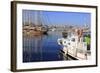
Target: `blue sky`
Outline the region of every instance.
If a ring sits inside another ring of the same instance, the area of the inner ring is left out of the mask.
[[[84,26],[86,24],[90,26],[91,24],[91,14],[89,13],[75,12],[63,12],[49,11],[40,11],[42,12],[37,11],[39,15],[37,16],[43,19],[41,20],[46,23],[43,24],[50,25],[75,25],[80,26],[80,25]],[[32,19],[29,21],[34,22],[35,21],[35,17],[36,13],[35,15],[36,11],[32,10],[23,10],[23,21],[27,22],[29,18],[30,19]]]

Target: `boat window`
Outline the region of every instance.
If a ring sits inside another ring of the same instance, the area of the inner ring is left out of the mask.
[[[66,43],[66,41],[63,42]]]
[[[73,39],[71,41],[75,42],[75,38],[71,38]]]
[[[70,45],[70,43],[67,44]]]
[[[60,44],[62,44],[62,40],[59,40]]]

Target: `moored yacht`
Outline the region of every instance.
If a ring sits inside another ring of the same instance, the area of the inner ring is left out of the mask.
[[[90,50],[87,50],[88,46],[87,48],[87,43],[88,42],[84,41],[85,37],[83,37],[83,33],[82,30],[76,29],[75,32],[65,32],[64,30],[63,34],[62,32],[63,38],[58,39],[58,44],[62,46],[64,48],[61,49],[64,53],[66,56],[67,54],[74,58],[81,60],[85,60],[90,58]]]

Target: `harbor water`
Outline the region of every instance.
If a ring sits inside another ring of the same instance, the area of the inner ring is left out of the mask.
[[[53,32],[54,31],[50,31],[49,33],[48,31],[48,34],[40,36],[23,36],[23,60],[24,64],[26,62],[34,62],[49,61],[57,61],[68,60],[63,56],[64,55],[60,53],[60,49],[62,48],[59,44],[58,46],[57,39],[62,37],[62,36],[61,32],[57,31]]]

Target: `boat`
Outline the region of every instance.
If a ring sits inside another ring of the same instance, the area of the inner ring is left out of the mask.
[[[23,33],[26,34],[30,34],[36,36],[41,36],[47,34],[48,30],[48,26],[47,28],[46,25],[45,26],[42,20],[42,16],[41,18],[42,14],[40,13],[43,11],[34,11],[33,10],[34,14],[32,14],[29,12],[24,15],[26,15],[28,20],[26,22],[24,19],[23,24]]]
[[[35,36],[39,36],[46,35],[48,31],[47,28],[42,27],[44,26],[24,26],[23,29],[24,33],[29,33],[34,35]]]
[[[80,32],[82,30],[78,30],[78,33],[74,32],[75,33],[71,32],[70,33],[68,32],[64,32],[66,31],[62,32],[63,38],[59,38],[58,40],[58,44],[62,46],[64,48],[61,49],[65,55],[69,55],[73,57],[74,58],[78,59],[79,60],[85,60],[90,59],[90,50],[87,50],[87,43],[88,42],[84,41],[84,37],[81,35],[84,33]],[[69,36],[69,34],[70,34],[70,35]]]

